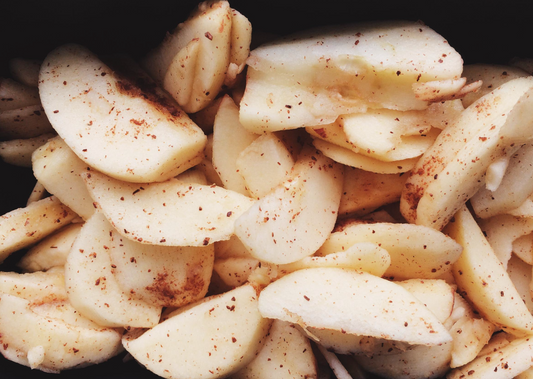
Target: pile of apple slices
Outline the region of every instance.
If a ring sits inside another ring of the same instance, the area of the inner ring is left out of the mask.
[[[138,63],[125,56],[101,57],[76,43],[57,47],[39,64],[38,89],[15,81],[1,81],[0,96],[13,96],[11,107],[0,103],[0,133],[4,116],[14,109],[41,106],[52,131],[12,134],[7,139],[26,138],[24,150],[11,143],[17,163],[29,152],[37,186],[28,205],[0,217],[0,263],[17,250],[28,250],[17,264],[22,273],[0,272],[0,352],[10,360],[51,373],[101,362],[125,351],[149,370],[164,378],[220,378],[365,377],[367,372],[390,378],[487,377],[508,378],[532,371],[533,302],[530,291],[533,270],[532,77],[520,68],[480,65],[463,67],[461,56],[437,32],[418,22],[380,22],[312,30],[270,42],[250,52],[251,25],[245,17],[223,0],[205,2]],[[16,71],[30,83],[36,67],[26,60]]]

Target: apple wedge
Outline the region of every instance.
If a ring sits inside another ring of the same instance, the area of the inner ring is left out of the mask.
[[[482,316],[507,332],[520,337],[532,334],[533,328],[533,317],[512,282],[502,262],[498,259],[483,233],[468,209],[464,206],[454,215],[454,221],[449,223],[445,230],[453,238],[464,247],[460,257],[453,265],[453,274],[458,287],[458,292],[463,294],[474,306]]]
[[[479,99],[462,112],[460,116],[446,128],[446,132],[439,134],[435,142],[423,155],[412,170],[407,180],[401,197],[400,208],[402,214],[408,222],[432,227],[440,231],[461,207],[469,199],[483,186],[485,173],[490,165],[502,157],[514,154],[522,144],[527,143],[531,138],[531,126],[533,122],[533,77],[513,79]]]
[[[357,24],[310,30],[286,37],[264,45],[252,51],[248,60],[247,85],[241,104],[241,123],[248,129],[258,133],[309,126],[315,126],[334,122],[339,115],[363,112],[370,108],[384,108],[400,110],[426,109],[428,102],[417,99],[412,84],[437,80],[460,79],[463,64],[460,56],[443,37],[422,23],[402,21]]]
[[[100,173],[92,171],[82,174],[96,206],[100,208],[110,222],[124,236],[138,242],[170,246],[205,246],[216,241],[229,239],[234,232],[234,225],[239,216],[253,205],[254,200],[239,193],[215,186],[187,183],[174,179],[161,183],[134,184],[117,180]]]
[[[73,307],[85,317],[103,326],[116,327],[152,327],[158,324],[160,317],[162,306],[153,305],[137,298],[132,294],[123,290],[113,274],[113,264],[110,258],[109,249],[121,249],[119,235],[101,213],[97,212],[84,224],[69,253],[65,266],[65,281],[69,300]]]
[[[451,341],[450,335],[433,313],[404,288],[392,282],[361,271],[336,268],[313,268],[295,271],[268,285],[261,293],[259,299],[259,310],[264,317],[279,319],[296,323],[305,330],[306,328],[329,329],[362,336],[370,336],[416,344],[435,345]]]
[[[80,159],[74,153],[61,138],[57,136],[51,139],[45,144],[37,149],[32,156],[32,166],[34,175],[37,179],[46,189],[50,193],[54,195],[64,204],[68,206],[81,217],[86,220],[93,214],[95,209],[92,200],[80,175],[89,169],[88,165]]]
[[[176,100],[187,113],[194,113],[204,108],[215,99],[222,87],[229,71],[235,76],[244,69],[244,61],[248,56],[251,37],[251,26],[246,17],[230,8],[228,1],[203,1],[185,22],[179,24],[174,31],[168,34],[158,47],[147,54],[142,63],[147,70]]]
[[[381,222],[375,223],[363,223],[355,221],[341,226],[332,233],[316,253],[316,255],[325,256],[347,250],[354,244],[362,242],[372,242],[384,249],[390,254],[391,263],[384,275],[389,278],[393,278],[397,280],[412,279],[426,279],[437,278],[451,270],[451,264],[457,260],[462,252],[462,248],[456,241],[442,233],[428,227],[410,224]]]
[[[63,226],[69,224],[77,215],[54,196],[51,196],[35,202],[23,208],[19,208],[0,216],[0,263],[12,253],[18,250],[31,245],[58,230]]]
[[[313,254],[326,239],[333,228],[336,221],[343,183],[343,168],[308,145],[301,154],[288,178],[271,192],[258,201],[238,218],[235,223],[235,234],[254,257],[262,261],[278,264],[290,263]]]
[[[40,72],[39,91],[44,109],[54,128],[76,155],[89,165],[111,176],[133,182],[165,181],[202,161],[206,137],[203,132],[179,107],[171,97],[156,86],[144,72],[128,63],[115,62],[112,68],[105,64],[93,53],[80,45],[69,44],[58,47],[47,55]]]
[[[72,223],[62,228],[31,247],[21,258],[16,265],[25,272],[46,271],[53,267],[59,267],[64,265],[73,243],[83,224],[81,223]]]
[[[278,379],[307,378],[318,378],[316,358],[313,353],[309,339],[291,324],[280,320],[274,320],[271,327],[265,343],[256,358],[245,367],[233,375],[231,379],[247,379],[251,378],[262,379],[269,379],[274,376]]]
[[[182,379],[195,378],[215,378],[226,377],[241,369],[252,361],[260,351],[267,337],[272,321],[262,317],[259,312],[256,290],[248,284],[222,294],[209,297],[201,301],[179,309],[169,315],[162,323],[143,333],[137,330],[126,333],[123,338],[123,346],[138,362],[154,373],[164,378]]]

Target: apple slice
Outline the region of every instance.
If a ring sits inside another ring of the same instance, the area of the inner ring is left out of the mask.
[[[37,179],[46,189],[50,193],[54,195],[63,203],[68,206],[81,217],[86,220],[93,214],[95,209],[91,198],[83,180],[79,175],[89,169],[88,165],[80,159],[74,153],[60,137],[56,136],[45,144],[36,150],[32,156],[32,166],[34,175]]]
[[[435,142],[424,154],[411,171],[401,197],[400,208],[402,214],[408,222],[432,227],[438,230],[442,229],[452,217],[455,212],[483,186],[485,174],[489,166],[503,156],[514,154],[522,144],[526,143],[531,137],[533,90],[533,77],[511,80],[479,99],[462,112],[461,116],[449,125],[444,133],[440,133]]]
[[[462,71],[462,59],[444,38],[422,23],[401,21],[357,24],[310,30],[286,37],[264,45],[252,51],[248,60],[248,77],[246,90],[241,102],[241,123],[248,129],[257,133],[308,126],[315,126],[334,122],[339,115],[362,112],[369,108],[384,108],[401,110],[426,109],[428,102],[417,99],[413,90],[413,84],[438,80],[459,79]]]
[[[28,246],[44,238],[72,221],[77,215],[54,196],[51,196],[34,202],[23,208],[19,208],[0,216],[0,263],[12,253],[18,250]]]
[[[44,109],[54,128],[76,155],[89,165],[116,178],[136,182],[164,181],[195,165],[201,161],[206,140],[206,136],[165,92],[155,86],[148,76],[140,70],[121,63],[118,71],[109,67],[90,51],[80,45],[68,44],[53,50],[44,60],[40,74],[39,91]]]
[[[329,329],[362,336],[371,336],[415,344],[436,345],[451,341],[451,336],[432,312],[404,288],[392,282],[361,271],[336,268],[313,268],[295,271],[268,285],[261,293],[259,299],[259,310],[264,317],[279,319],[296,323],[304,329],[310,327],[320,329]]]
[[[222,294],[209,297],[201,301],[179,309],[169,315],[162,323],[143,333],[137,330],[126,333],[123,338],[123,346],[138,362],[154,373],[164,378],[182,379],[189,378],[217,378],[229,376],[244,367],[256,357],[264,343],[271,325],[271,321],[262,317],[258,310],[258,304],[256,290],[248,284]]]
[[[296,163],[288,179],[258,201],[235,221],[235,234],[255,258],[267,262],[278,264],[290,263],[313,254],[326,239],[333,228],[336,221],[341,195],[343,180],[343,167],[318,152],[311,146],[307,146]]]
[[[431,228],[412,224],[379,222],[375,223],[364,223],[355,221],[341,226],[332,233],[316,253],[316,255],[326,256],[330,254],[348,250],[354,244],[362,242],[373,242],[390,253],[391,263],[384,276],[398,280],[421,278],[425,279],[436,278],[451,270],[451,264],[457,260],[462,252],[462,248],[456,241],[442,233]]]
[[[135,184],[113,179],[101,173],[91,171],[83,174],[89,191],[95,202],[95,206],[99,207],[117,230],[126,237],[144,243],[171,246],[204,246],[219,240],[229,239],[234,232],[234,225],[237,218],[253,204],[254,200],[236,192],[212,185],[188,183],[173,179],[160,183]]]
[[[159,321],[162,307],[149,304],[135,297],[121,288],[113,273],[114,269],[108,249],[121,249],[121,242],[118,234],[101,213],[97,212],[84,224],[69,253],[65,267],[65,279],[68,297],[73,307],[85,317],[103,326],[116,327],[154,327]]]
[[[463,294],[470,301],[482,316],[507,332],[520,337],[532,333],[533,329],[533,317],[512,282],[502,262],[498,259],[483,233],[468,209],[464,206],[454,215],[454,221],[449,223],[445,231],[459,243],[463,246],[463,251],[460,257],[453,265],[453,274],[458,287],[458,292]]]
[[[274,376],[279,379],[304,378],[317,378],[317,363],[309,339],[305,336],[290,323],[279,320],[274,320],[265,343],[263,347],[255,359],[242,369],[233,375],[231,379],[247,379],[251,378],[262,379],[269,379]]]
[[[100,363],[114,356],[123,350],[120,344],[121,334],[118,330],[102,327],[82,317],[66,302],[38,304],[34,305],[27,300],[9,294],[0,294],[0,348],[3,355],[8,359],[23,365],[46,372],[57,373],[63,370]]]

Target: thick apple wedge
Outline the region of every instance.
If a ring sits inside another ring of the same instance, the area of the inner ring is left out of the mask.
[[[75,241],[69,254],[65,266],[65,281],[69,300],[73,307],[84,316],[100,325],[112,327],[153,327],[159,322],[162,306],[151,305],[139,299],[132,294],[123,290],[113,274],[113,264],[110,258],[109,249],[121,249],[119,235],[100,212],[96,212],[84,225]]]
[[[451,337],[443,325],[429,309],[404,288],[392,282],[361,271],[333,268],[312,268],[295,271],[268,285],[261,293],[259,299],[259,310],[264,317],[279,319],[295,323],[304,328],[329,329],[362,336],[368,336],[406,342],[412,344],[435,345],[451,341]]]
[[[235,234],[255,258],[267,262],[278,264],[291,263],[313,254],[327,238],[335,224],[343,186],[343,167],[323,155],[310,146],[306,146],[300,156],[288,178],[271,192],[258,201],[235,221]]]
[[[206,137],[203,132],[167,94],[152,83],[147,75],[136,69],[121,67],[121,74],[107,66],[94,54],[82,46],[70,44],[57,48],[46,57],[40,73],[39,91],[44,109],[54,128],[72,150],[89,165],[111,176],[133,182],[144,182],[163,181],[184,171],[202,160]]]
[[[251,131],[262,132],[332,123],[339,115],[361,112],[369,108],[384,108],[401,110],[426,109],[428,102],[417,99],[412,84],[438,80],[459,79],[462,71],[462,59],[444,38],[425,25],[414,22],[396,21],[394,22],[366,23],[306,31],[262,46],[252,51],[247,62],[249,66],[246,90],[241,103],[241,123]]]
[[[215,378],[226,377],[246,366],[256,357],[264,343],[272,321],[262,317],[258,310],[256,290],[248,284],[219,295],[212,296],[171,313],[163,322],[143,334],[137,330],[126,333],[122,340],[126,350],[140,363],[156,374],[165,378],[181,379],[198,378]]]
[[[273,377],[280,379],[307,378],[312,379],[318,377],[316,359],[313,353],[309,339],[290,323],[279,320],[274,320],[271,327],[265,343],[256,358],[245,367],[232,376],[232,379],[269,379]]]
[[[254,203],[253,199],[221,187],[181,182],[175,178],[162,183],[133,184],[114,179],[97,172],[91,171],[82,175],[95,202],[118,232],[126,237],[138,242],[171,246],[204,246],[219,240],[229,239],[234,231],[235,220]]]

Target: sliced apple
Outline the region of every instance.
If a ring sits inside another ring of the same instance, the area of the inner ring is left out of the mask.
[[[343,168],[318,152],[308,145],[296,163],[288,179],[263,198],[259,200],[235,221],[235,234],[255,258],[267,262],[278,264],[290,263],[313,254],[326,239],[333,228],[336,221],[343,183]]]
[[[5,162],[14,165],[24,167],[31,167],[32,163],[32,153],[38,148],[46,143],[51,138],[55,136],[55,133],[46,133],[37,137],[22,139],[15,139],[7,141],[0,141],[0,158]]]
[[[427,227],[410,224],[380,222],[376,223],[370,223],[352,222],[340,227],[332,233],[316,253],[318,255],[324,256],[346,250],[356,243],[363,242],[371,242],[377,244],[390,254],[391,263],[384,276],[398,280],[411,279],[425,279],[436,278],[452,269],[450,265],[458,259],[462,251],[462,247],[451,238],[442,233]]]
[[[132,294],[123,290],[114,276],[112,263],[108,249],[121,249],[119,235],[100,212],[96,212],[84,225],[74,243],[65,265],[65,280],[69,300],[73,307],[84,316],[100,325],[112,327],[153,327],[159,322],[162,306],[151,305],[137,298]]]
[[[239,111],[237,106],[229,95],[225,95],[218,109],[213,127],[212,165],[220,177],[225,188],[238,192],[249,197],[250,194],[242,175],[237,167],[237,160],[241,152],[260,136],[250,132],[243,128],[240,124],[238,115]]]
[[[40,75],[39,91],[44,109],[54,128],[76,155],[89,165],[114,177],[134,182],[144,182],[163,181],[180,173],[200,162],[203,157],[202,152],[206,142],[204,134],[166,93],[151,83],[149,77],[137,68],[131,68],[129,63],[116,65],[119,69],[114,70],[104,63],[93,53],[80,45],[68,44],[54,50],[45,58]]]
[[[251,28],[247,19],[241,14],[232,10],[227,1],[203,1],[185,22],[179,24],[175,30],[168,34],[161,44],[147,55],[143,60],[143,65],[148,71],[176,100],[187,113],[194,113],[204,108],[215,99],[225,81],[227,72],[231,71],[235,75],[242,71],[244,67],[243,62],[248,56],[251,37]]]
[[[482,218],[486,218],[515,209],[525,202],[529,196],[533,193],[533,165],[530,163],[533,159],[533,143],[528,143],[523,146],[513,155],[509,157],[509,163],[506,167],[505,173],[499,186],[493,190],[483,187],[471,198],[471,204],[477,216]]]
[[[414,167],[407,181],[401,198],[400,207],[402,214],[409,222],[432,227],[439,230],[443,228],[457,210],[483,186],[485,173],[491,164],[503,156],[514,154],[519,147],[531,138],[530,127],[533,122],[532,106],[533,98],[533,77],[515,79],[504,84],[478,100],[470,106],[447,128],[445,133],[441,133],[431,148],[427,150]]]
[[[0,263],[12,253],[20,249],[28,246],[44,238],[72,221],[77,215],[54,196],[51,196],[35,202],[23,208],[19,208],[0,216]]]
[[[17,266],[26,272],[46,271],[53,267],[59,267],[64,265],[73,243],[83,224],[81,223],[73,223],[66,226],[45,238],[41,241],[30,248],[18,262]]]
[[[133,184],[114,179],[100,173],[91,171],[82,175],[96,204],[121,234],[138,242],[170,246],[204,246],[219,240],[229,239],[234,231],[235,220],[253,204],[254,200],[239,193],[215,186],[187,183],[174,179],[161,183]]]
[[[214,249],[213,245],[202,247],[179,247],[142,244],[117,235],[118,243],[114,244],[114,248],[109,249],[109,256],[113,266],[113,274],[120,288],[126,293],[133,294],[137,298],[154,305],[168,307],[179,307],[201,299],[206,295],[209,285],[213,268],[214,254]]]
[[[217,378],[231,375],[249,364],[257,355],[266,340],[271,321],[262,317],[259,312],[256,290],[250,285],[245,285],[220,295],[216,295],[182,308],[168,315],[163,322],[144,333],[134,330],[125,334],[123,338],[123,346],[138,362],[154,373],[164,378]]]
[[[370,336],[416,344],[435,345],[451,341],[450,335],[434,314],[404,288],[392,282],[361,271],[336,268],[312,268],[293,272],[268,285],[261,293],[259,299],[259,310],[264,317],[279,319],[295,323],[304,328],[329,329],[362,336]]]
[[[360,112],[370,108],[384,108],[401,110],[426,109],[428,102],[416,99],[412,84],[436,80],[459,79],[462,71],[462,59],[444,38],[422,23],[396,21],[367,23],[316,29],[289,36],[264,45],[252,51],[248,60],[248,77],[246,90],[241,103],[241,123],[248,129],[257,133],[308,126],[314,126],[331,123],[340,115]]]
[[[3,355],[8,359],[23,365],[46,372],[57,373],[63,370],[100,363],[116,355],[122,351],[121,340],[121,334],[118,330],[102,327],[82,317],[67,303],[48,303],[44,305],[33,305],[27,300],[9,294],[0,294],[0,348]]]
[[[492,322],[497,326],[514,335],[521,336],[533,333],[533,317],[513,284],[502,263],[497,257],[468,209],[464,207],[454,215],[454,221],[447,226],[446,232],[459,243],[463,246],[463,251],[460,257],[453,265],[454,277],[458,287],[458,291],[463,294],[483,317]]]
[[[95,209],[90,195],[80,174],[90,169],[86,163],[77,157],[74,153],[60,137],[55,137],[36,150],[32,156],[32,166],[34,175],[46,189],[50,193],[54,195],[84,219],[88,219],[93,214]]]
[[[299,331],[290,323],[279,320],[274,320],[265,343],[263,347],[253,361],[232,376],[233,379],[246,379],[250,378],[265,379],[269,379],[273,376],[279,379],[304,378],[317,378],[317,363],[309,339]]]

